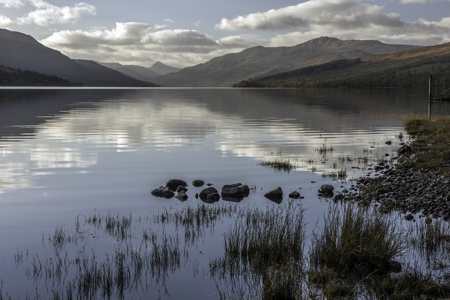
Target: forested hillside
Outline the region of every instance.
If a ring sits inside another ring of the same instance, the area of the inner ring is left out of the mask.
[[[27,70],[25,71],[18,70],[11,68],[0,66],[0,86],[82,86],[78,83],[73,83],[65,79],[55,76],[37,73],[37,72]]]
[[[301,87],[334,88],[395,87],[405,88],[410,87],[428,87],[428,81],[429,75],[433,75],[433,85],[445,88],[450,88],[450,44],[427,47],[394,53],[350,60],[339,60],[319,65],[312,66],[270,76],[242,81],[234,86],[239,87]]]

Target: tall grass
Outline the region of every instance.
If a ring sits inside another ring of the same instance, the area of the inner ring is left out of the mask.
[[[309,277],[312,283],[320,285],[324,293],[328,297],[343,296],[343,294],[351,294],[355,291],[352,287],[366,277],[374,275],[381,276],[389,273],[394,259],[400,255],[404,246],[402,233],[392,220],[369,209],[349,204],[336,204],[330,206],[328,213],[325,217],[323,229],[318,233],[313,233],[312,244],[309,259],[310,266]]]
[[[305,234],[304,211],[300,206],[290,203],[288,209],[277,208],[273,210],[268,208],[266,210],[256,209],[248,210],[239,216],[236,222],[224,236],[224,256],[210,260],[210,271],[213,276],[222,281],[222,287],[235,286],[237,282],[247,282],[247,286],[255,287],[244,295],[239,293],[236,298],[243,297],[247,298],[254,293],[258,294],[264,299],[299,299],[304,276],[303,265],[303,253],[305,242]]]

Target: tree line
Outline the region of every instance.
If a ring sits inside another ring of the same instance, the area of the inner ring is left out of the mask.
[[[12,69],[14,68],[0,66],[0,86],[81,86],[81,83],[74,83],[62,78],[56,76],[43,74],[33,71],[28,70]]]

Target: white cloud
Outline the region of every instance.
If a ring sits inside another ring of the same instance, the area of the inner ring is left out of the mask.
[[[29,6],[33,7],[33,10],[25,15],[14,20],[10,19],[4,15],[0,15],[0,25],[7,27],[33,24],[41,26],[48,26],[52,24],[65,23],[73,22],[79,19],[84,14],[96,15],[96,10],[94,6],[84,3],[78,3],[71,7],[65,6],[60,7],[41,0],[30,0],[26,1],[14,0],[0,0],[0,4],[3,4],[7,7],[17,7],[25,5],[25,3]]]
[[[361,3],[354,0],[311,0],[294,6],[290,6],[276,10],[272,10],[262,13],[255,13],[244,16],[240,16],[231,20],[225,18],[215,27],[220,29],[235,30],[242,29],[265,30],[278,30],[296,28],[308,28],[316,26],[328,27],[337,29],[358,28],[362,28],[370,26],[402,26],[399,14],[392,14],[383,13],[383,6],[372,5]]]
[[[127,64],[136,64],[146,66],[157,60],[177,66],[188,66],[204,62],[209,59],[234,51],[240,51],[256,44],[259,39],[255,36],[235,36],[214,41],[210,36],[195,30],[179,29],[164,29],[164,26],[141,23],[116,23],[115,29],[99,29],[88,31],[77,30],[71,31],[67,30],[56,32],[41,42],[47,46],[60,51],[72,58],[80,58],[96,60],[104,62],[117,62]]]
[[[165,21],[163,22],[170,23],[174,23],[174,21],[169,18],[167,18],[163,20]]]
[[[384,7],[354,0],[310,0],[299,4],[260,13],[255,13],[244,16],[240,16],[230,20],[224,18],[215,28],[226,30],[279,30],[296,29],[296,31],[277,35],[270,40],[270,46],[292,46],[320,36],[331,36],[343,39],[377,39],[397,43],[412,43],[422,45],[426,45],[446,42],[450,35],[450,18],[445,18],[440,21],[429,21],[421,19],[414,22],[401,21],[399,13],[386,13]],[[426,0],[403,0],[401,1],[418,2]],[[427,0],[429,2],[434,0]]]
[[[15,8],[19,7],[24,6],[24,4],[22,0],[0,0],[0,4],[7,8]]]
[[[400,0],[400,3],[405,4],[415,3],[422,4],[431,3],[446,2],[450,2],[450,0]]]

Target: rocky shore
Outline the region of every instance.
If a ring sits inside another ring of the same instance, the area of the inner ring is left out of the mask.
[[[391,167],[385,163],[381,163],[373,168],[378,171],[374,177],[370,176],[355,179],[349,191],[345,190],[343,200],[348,201],[355,201],[364,204],[372,204],[382,212],[387,213],[393,210],[397,210],[404,214],[404,218],[409,221],[415,221],[415,218],[427,218],[425,223],[431,223],[432,218],[442,218],[446,221],[450,221],[450,177],[447,175],[450,171],[450,161],[442,161],[438,167],[428,168],[417,168],[412,165],[405,164],[400,167]],[[412,143],[408,157],[403,159],[414,159],[414,143]]]

